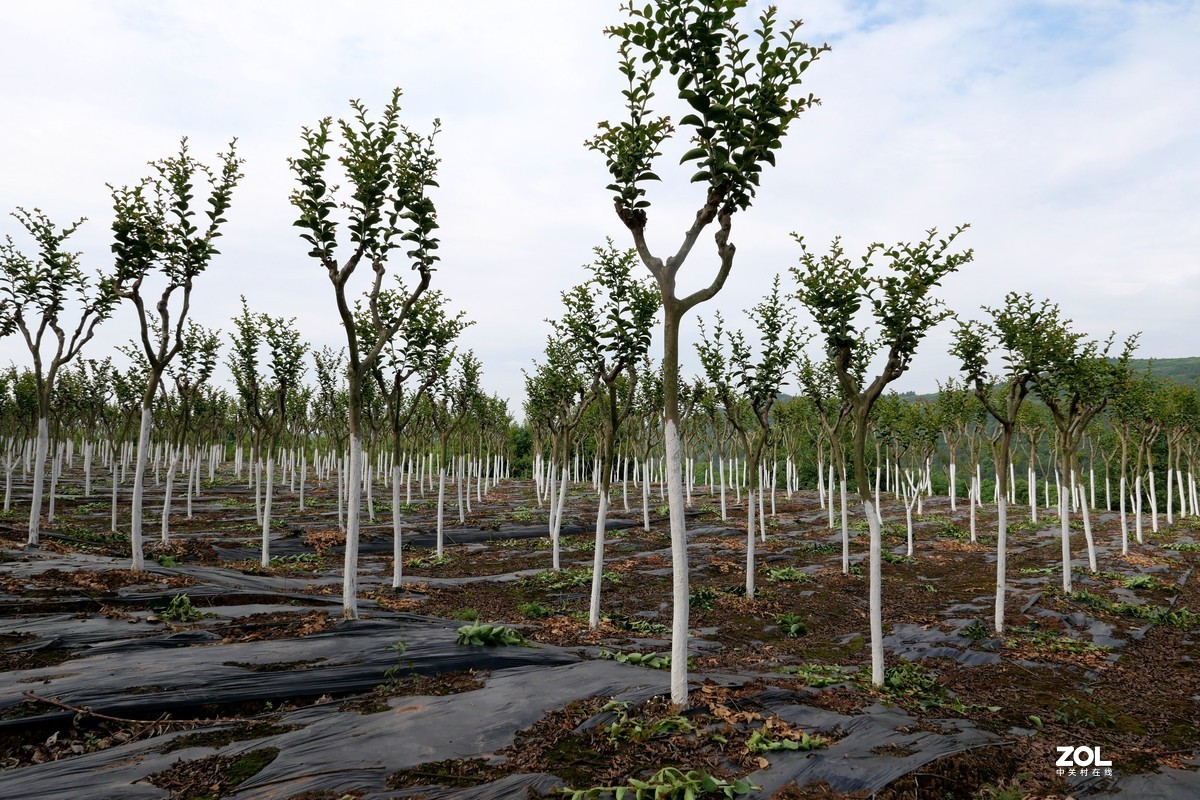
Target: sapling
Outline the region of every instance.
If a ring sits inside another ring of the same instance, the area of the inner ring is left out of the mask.
[[[709,384],[723,406],[726,419],[739,436],[749,469],[750,483],[748,487],[746,557],[746,598],[753,600],[755,595],[755,510],[756,493],[760,488],[760,465],[764,448],[771,431],[771,410],[805,339],[797,330],[794,313],[785,304],[779,290],[779,279],[776,275],[771,290],[764,299],[746,312],[757,326],[759,339],[755,354],[740,331],[726,331],[722,317],[718,312],[710,334],[703,325],[697,350]]]
[[[92,338],[98,325],[112,315],[128,275],[119,269],[113,274],[99,274],[93,283],[80,266],[78,254],[64,249],[67,241],[85,220],[79,220],[61,229],[37,208],[30,212],[21,207],[12,215],[37,244],[38,257],[27,257],[8,235],[0,245],[0,337],[19,332],[32,358],[32,374],[38,411],[32,492],[27,541],[30,547],[38,546],[48,446],[51,403],[59,373]]]
[[[1112,335],[1103,343],[1086,338],[1084,334],[1072,331],[1066,321],[1053,325],[1042,325],[1040,332],[1045,355],[1044,366],[1033,379],[1034,389],[1049,411],[1056,430],[1056,445],[1059,463],[1059,508],[1064,591],[1072,591],[1069,520],[1072,501],[1067,484],[1076,474],[1078,444],[1092,419],[1103,410],[1122,383],[1122,373],[1127,371],[1137,335],[1127,339],[1117,360],[1108,358],[1114,341]],[[1097,570],[1095,547],[1089,524],[1085,529],[1089,567],[1093,573]]]
[[[400,496],[402,438],[410,422],[420,408],[420,402],[434,383],[441,378],[443,367],[453,355],[453,343],[461,332],[472,323],[465,321],[463,312],[451,317],[447,312],[445,295],[437,291],[429,291],[415,303],[398,331],[397,339],[390,342],[372,368],[372,374],[385,404],[393,456],[391,480],[393,539],[393,588],[399,588],[402,582],[402,508]],[[384,309],[398,307],[405,292],[402,283],[398,292],[385,293]],[[409,392],[405,392],[405,383],[415,375],[419,383]],[[367,316],[360,310],[360,324],[369,324]],[[385,325],[391,322],[384,317]]]
[[[951,351],[960,361],[965,379],[979,401],[999,426],[992,447],[997,483],[997,546],[995,611],[993,624],[996,634],[1003,634],[1005,613],[1007,542],[1007,515],[1012,443],[1022,404],[1032,388],[1032,383],[1047,366],[1050,354],[1044,346],[1044,330],[1061,328],[1059,307],[1046,301],[1035,302],[1030,294],[1007,294],[1003,308],[985,308],[992,320],[985,323],[960,323]],[[994,375],[988,372],[990,356],[997,351],[1005,366],[1002,374]]]
[[[629,85],[624,92],[627,120],[614,124],[603,122],[588,146],[604,155],[611,177],[615,212],[631,234],[639,256],[658,283],[664,311],[663,423],[672,543],[673,598],[671,699],[676,705],[687,705],[686,661],[688,616],[688,572],[680,443],[679,382],[679,337],[681,321],[688,311],[718,294],[732,269],[735,248],[730,239],[733,216],[752,206],[764,164],[772,164],[791,123],[816,101],[812,96],[795,96],[802,74],[826,48],[811,47],[795,38],[800,25],[798,20],[778,31],[775,7],[766,8],[752,37],[741,32],[738,17],[747,0],[714,3],[708,0],[657,0],[641,7],[630,4],[622,8],[630,19],[605,31],[619,42],[620,68]],[[690,179],[705,186],[705,199],[675,253],[665,258],[653,254],[646,238],[649,203],[644,184],[660,179],[653,170],[662,148],[675,132],[677,124],[693,147],[681,157],[681,163],[696,161],[699,168]],[[676,292],[676,276],[703,231],[716,222],[715,246],[721,266],[709,285],[680,298]],[[666,116],[656,116],[648,104],[665,69],[675,81],[679,99],[692,109],[674,125]]]
[[[596,518],[593,575],[589,608],[589,626],[595,630],[599,624],[599,609],[604,558],[606,517],[609,505],[615,444],[622,426],[633,414],[638,378],[637,366],[650,347],[651,331],[659,306],[658,294],[650,284],[631,277],[638,256],[632,250],[618,251],[611,241],[594,249],[595,260],[585,267],[592,273],[588,281],[563,294],[566,313],[555,324],[556,336],[569,338],[575,343],[582,374],[591,384],[589,394],[599,401],[600,432],[597,450],[598,509]]]
[[[919,343],[933,327],[951,315],[931,293],[944,277],[972,260],[973,251],[952,252],[951,247],[967,226],[963,225],[941,240],[932,229],[926,238],[915,243],[902,243],[889,247],[876,243],[869,247],[859,268],[846,256],[839,240],[835,240],[829,253],[819,257],[808,251],[801,236],[796,238],[802,249],[800,265],[791,269],[799,285],[798,299],[811,313],[824,336],[825,347],[851,409],[853,458],[857,488],[870,533],[870,586],[869,609],[871,640],[872,682],[878,686],[884,681],[881,573],[881,543],[880,520],[872,498],[866,470],[866,441],[871,410],[887,385],[900,377],[908,369]],[[854,365],[866,363],[875,352],[885,356],[883,367],[868,384]],[[858,311],[866,306],[877,330],[859,329]],[[891,274],[872,276],[873,258],[886,258]]]
[[[299,184],[290,197],[299,214],[295,224],[310,247],[308,255],[318,261],[332,284],[336,309],[347,340],[346,357],[346,406],[349,447],[346,484],[346,542],[343,578],[343,617],[357,620],[359,516],[363,478],[364,396],[374,362],[397,332],[417,300],[429,288],[438,254],[436,210],[427,190],[436,187],[437,160],[433,145],[440,123],[435,120],[432,134],[422,136],[399,123],[401,90],[395,89],[379,121],[369,119],[365,105],[352,100],[353,119],[338,121],[343,155],[338,159],[351,189],[345,202],[350,254],[338,262],[337,188],[327,180],[333,122],[327,116],[313,128],[302,128],[302,154],[289,162]],[[419,278],[385,320],[379,301],[392,253],[406,245],[412,248],[403,252]],[[350,280],[363,263],[373,272],[365,296],[370,335],[363,339],[354,317]]]
[[[145,472],[150,454],[153,403],[164,371],[182,347],[194,282],[219,252],[215,246],[232,200],[233,190],[242,176],[233,141],[227,152],[219,154],[220,170],[214,170],[190,156],[185,139],[177,155],[151,163],[153,174],[136,185],[112,189],[115,214],[112,226],[119,295],[133,303],[139,323],[139,342],[147,365],[136,451],[131,524],[132,570],[143,570],[142,519]],[[202,199],[207,208],[197,213],[196,183],[208,184],[208,196]],[[153,300],[153,287],[163,286],[157,300]]]

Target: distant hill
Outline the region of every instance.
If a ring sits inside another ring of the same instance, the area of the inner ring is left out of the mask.
[[[1148,370],[1155,376],[1173,380],[1183,384],[1200,385],[1200,357],[1187,357],[1183,358],[1145,359],[1131,359],[1131,366],[1135,371],[1144,372]],[[937,392],[918,394],[912,391],[899,393],[904,399],[915,401],[934,401],[937,397]]]
[[[1200,383],[1200,357],[1187,357],[1185,358],[1161,359],[1133,359],[1131,363],[1134,368],[1139,371],[1145,371],[1149,369],[1154,375],[1187,384],[1195,384]]]

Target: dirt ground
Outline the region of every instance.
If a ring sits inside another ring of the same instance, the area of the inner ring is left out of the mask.
[[[991,632],[995,574],[994,507],[980,510],[977,542],[970,541],[966,504],[930,497],[915,525],[915,554],[907,558],[903,508],[884,499],[884,611],[887,682],[881,689],[869,685],[865,524],[851,531],[851,571],[841,570],[841,538],[811,492],[778,496],[757,556],[757,596],[745,598],[744,505],[728,497],[728,520],[721,520],[719,499],[698,486],[688,516],[692,604],[691,706],[681,713],[666,702],[671,569],[666,508],[654,486],[650,530],[642,531],[639,488],[625,509],[617,486],[607,540],[600,628],[590,631],[586,619],[597,500],[588,484],[571,488],[562,543],[562,572],[552,573],[546,517],[529,481],[507,482],[473,503],[464,525],[448,502],[444,557],[434,551],[436,492],[419,493],[404,508],[404,585],[393,590],[389,493],[377,488],[374,522],[363,520],[359,622],[341,620],[342,540],[329,487],[309,488],[304,511],[286,488],[275,500],[271,568],[261,568],[252,494],[230,475],[205,488],[188,519],[177,498],[169,544],[159,544],[154,490],[147,505],[147,572],[129,571],[127,507],[119,534],[109,532],[108,491],[99,483],[89,499],[68,473],[38,549],[26,549],[22,497],[0,519],[0,797],[70,797],[86,784],[95,797],[246,798],[539,797],[641,781],[699,780],[700,771],[730,796],[800,798],[1200,797],[1200,602],[1195,519],[1177,520],[1121,553],[1119,520],[1110,512],[1093,514],[1098,571],[1089,571],[1082,529],[1072,531],[1074,592],[1063,593],[1058,519],[1044,512],[1033,525],[1025,507],[1010,510],[1007,634]],[[479,622],[510,625],[525,643],[460,645],[458,628]],[[1093,748],[1077,769],[1055,766],[1062,746]],[[1112,766],[1090,765],[1095,751]]]

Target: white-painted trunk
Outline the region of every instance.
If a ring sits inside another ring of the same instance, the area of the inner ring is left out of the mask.
[[[844,574],[849,573],[849,532],[848,515],[847,488],[845,475],[843,474],[840,481],[841,527],[842,533],[843,555],[842,561]],[[831,477],[830,488],[834,485]],[[833,505],[832,500],[830,505],[832,510]]]
[[[1127,554],[1129,545],[1128,524],[1126,505],[1126,477],[1122,473],[1119,483],[1119,511],[1121,526],[1122,548],[1122,554]]]
[[[266,464],[266,485],[262,521],[261,564],[264,568],[269,566],[270,557],[269,553],[271,522],[271,512],[273,500],[274,451],[268,449]]]
[[[998,519],[997,534],[996,591],[995,598],[994,629],[997,635],[1003,635],[1005,628],[1005,604],[1007,584],[1006,568],[1007,554],[1007,508],[1008,504],[1006,498],[1001,497],[997,510]]]
[[[152,415],[151,407],[142,407],[135,461],[134,483],[131,510],[131,552],[132,558],[131,569],[138,572],[144,568],[144,558],[142,550],[142,510],[146,464],[148,453]]]
[[[304,510],[305,504],[305,494],[307,475],[307,452],[305,447],[301,454],[299,482],[299,491],[298,504],[299,510]]]
[[[165,545],[169,543],[169,524],[174,476],[177,468],[178,458],[178,453],[172,449],[172,454],[167,473],[162,512],[161,527],[161,543]]]
[[[554,515],[553,528],[551,532],[552,548],[552,570],[558,572],[561,568],[561,544],[560,537],[562,521],[564,516],[570,475],[568,462],[564,461],[562,469],[556,515]]]
[[[952,457],[949,463],[949,484],[950,504],[952,513],[956,511],[956,464]]]
[[[393,534],[393,569],[392,584],[393,588],[400,588],[402,584],[402,570],[403,566],[402,547],[402,528],[400,494],[400,479],[401,467],[398,462],[392,469],[392,512]],[[300,485],[303,491],[303,478]]]
[[[1069,520],[1070,512],[1070,501],[1067,486],[1060,483],[1059,488],[1059,506],[1062,559],[1062,577],[1063,591],[1072,592],[1071,558]]]
[[[645,462],[643,463],[641,476],[643,525],[644,531],[650,531],[649,504],[649,484]]]
[[[872,671],[872,685],[882,686],[884,681],[884,653],[883,649],[881,551],[882,553],[881,530],[878,513],[868,499],[863,504],[863,510],[868,522],[869,534],[869,617]]]
[[[445,465],[439,467],[438,499],[437,504],[436,547],[436,554],[439,558],[443,556],[444,542],[444,512],[445,490]]]
[[[759,524],[760,534],[763,542],[765,543],[766,539],[765,506],[763,490],[761,482],[758,489],[758,502]],[[753,490],[749,490],[748,494],[753,495]]]
[[[754,491],[748,492],[747,517],[746,576],[746,596],[747,600],[753,600],[755,596],[755,503]]]
[[[351,433],[346,492],[346,539],[343,584],[343,615],[345,619],[351,620],[359,618],[357,602],[358,580],[359,522],[360,500],[361,496],[362,446],[361,438]]]
[[[719,478],[720,500],[721,517],[722,521],[727,521],[726,485],[725,476],[725,465],[723,455],[719,459]]]
[[[1027,492],[1030,508],[1031,520],[1035,525],[1037,522],[1037,512],[1038,508],[1036,503],[1037,487],[1037,479],[1036,470],[1030,466],[1028,473],[1027,484]]]
[[[973,544],[977,541],[976,518],[976,514],[977,504],[975,500],[979,491],[978,486],[975,481],[974,477],[971,477],[968,493],[969,516],[970,522],[970,540]]]
[[[34,462],[34,473],[28,531],[28,546],[35,547],[39,545],[40,531],[40,523],[44,486],[45,465],[48,446],[48,420],[43,417],[38,420]]]
[[[681,444],[675,421],[667,420],[664,427],[664,438],[672,550],[673,597],[670,683],[672,703],[680,708],[688,706],[687,671],[690,599],[689,594],[689,571],[680,459]]]
[[[111,532],[116,533],[118,526],[118,487],[119,485],[118,472],[119,467],[117,459],[114,458],[110,464],[112,484],[111,491]]]
[[[1156,533],[1159,531],[1158,510],[1154,469],[1148,470],[1147,483],[1147,492],[1149,496],[1151,515],[1151,530]]]
[[[1135,533],[1138,544],[1144,544],[1143,534],[1142,503],[1141,476],[1140,475],[1135,478],[1134,498],[1135,514]]]
[[[1085,540],[1087,549],[1090,571],[1094,573],[1097,571],[1097,564],[1095,547],[1091,527],[1087,493],[1083,486],[1079,485],[1077,488],[1080,513],[1084,523]]]
[[[589,606],[589,627],[593,630],[598,628],[599,621],[601,588],[603,576],[606,517],[609,499],[607,492],[602,489],[599,500],[595,532],[595,546],[593,560],[593,573]]]

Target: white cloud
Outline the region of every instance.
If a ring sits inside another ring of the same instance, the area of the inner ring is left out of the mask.
[[[583,278],[579,267],[606,235],[628,242],[611,208],[602,159],[582,146],[598,120],[621,114],[613,44],[600,31],[618,18],[616,0],[423,3],[369,2],[48,2],[0,5],[0,69],[10,76],[0,137],[0,209],[37,205],[58,219],[91,218],[76,238],[89,264],[108,264],[109,183],[132,183],[187,134],[196,153],[211,156],[236,134],[246,165],[219,258],[197,284],[195,314],[206,325],[226,325],[243,292],[255,309],[292,316],[317,346],[340,341],[328,283],[291,228],[289,155],[297,153],[300,126],[347,113],[351,96],[378,110],[395,84],[405,88],[405,121],[422,130],[440,116],[442,262],[434,283],[478,323],[463,338],[483,359],[486,385],[521,406],[521,368],[539,355],[560,291]],[[804,16],[807,39],[835,46],[806,75],[823,102],[796,124],[752,211],[734,221],[738,260],[725,291],[697,313],[737,319],[797,257],[788,231],[800,231],[814,247],[841,233],[852,253],[872,241],[907,240],[969,220],[977,261],[946,281],[946,302],[966,315],[1016,289],[1048,296],[1091,333],[1144,331],[1142,353],[1166,357],[1192,355],[1199,330],[1189,293],[1200,279],[1200,231],[1193,222],[1200,195],[1200,92],[1195,81],[1200,10],[1188,2],[891,2],[781,2],[781,14]],[[698,194],[668,167],[669,183],[655,189],[650,235],[654,248],[672,252],[694,212]],[[929,339],[902,388],[925,389],[952,370],[942,332]],[[681,291],[706,283],[716,268],[707,237],[681,275]],[[91,352],[98,356],[133,333],[127,311],[104,328]],[[0,341],[0,359],[24,362],[19,342]]]

